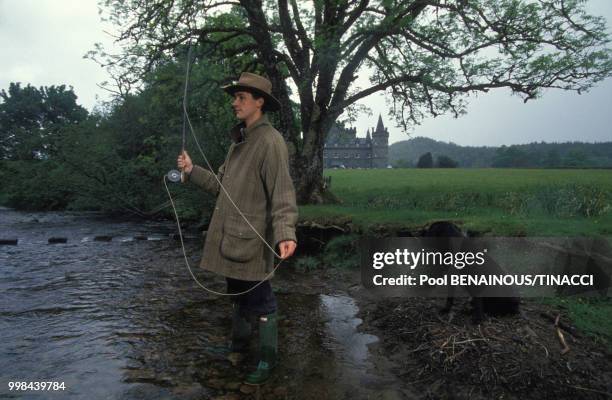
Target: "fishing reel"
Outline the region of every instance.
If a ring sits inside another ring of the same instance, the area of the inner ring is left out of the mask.
[[[171,182],[176,183],[182,182],[184,181],[183,174],[182,172],[174,169],[171,169],[166,175],[167,179]]]

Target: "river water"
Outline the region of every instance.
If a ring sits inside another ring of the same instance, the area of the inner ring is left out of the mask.
[[[210,295],[196,286],[186,269],[179,242],[173,239],[174,224],[166,223],[110,220],[100,215],[77,213],[24,213],[0,208],[0,239],[18,238],[18,245],[0,247],[0,398],[143,399],[258,398],[285,398],[308,399],[343,398],[401,398],[401,392],[387,390],[396,385],[392,376],[375,368],[368,351],[368,344],[376,342],[376,337],[358,331],[357,304],[346,293],[334,290],[324,279],[310,275],[301,275],[288,268],[279,272],[273,283],[279,299],[280,329],[280,363],[271,382],[257,392],[240,384],[242,377],[256,361],[253,356],[243,359],[223,351],[230,329],[230,300]],[[60,392],[10,391],[7,384],[13,381],[63,381],[66,389]],[[194,234],[185,243],[191,265],[198,265],[202,242],[200,235]],[[197,276],[213,289],[224,291],[224,281],[195,268]],[[67,244],[47,244],[49,237],[65,237]],[[94,241],[94,236],[113,236],[109,242]],[[150,240],[134,240],[138,236],[147,236]]]

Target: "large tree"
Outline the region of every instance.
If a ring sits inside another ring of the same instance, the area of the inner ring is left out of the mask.
[[[456,116],[464,111],[466,94],[506,87],[526,101],[538,97],[544,88],[584,91],[611,74],[612,60],[604,19],[586,14],[584,0],[314,0],[310,2],[293,0],[264,1],[164,0],[105,0],[101,3],[120,30],[118,40],[124,48],[123,54],[109,55],[100,47],[95,56],[112,70],[121,93],[178,46],[192,40],[221,49],[210,54],[223,63],[240,54],[257,54],[256,62],[249,69],[267,74],[281,103],[280,126],[290,149],[293,175],[300,203],[319,202],[323,199],[323,148],[327,132],[338,117],[355,106],[360,99],[378,92],[387,92],[392,114],[402,127],[417,123],[426,115],[438,115],[450,112]],[[355,85],[360,74],[368,74],[370,83],[365,89]],[[295,99],[299,102],[299,113],[292,112],[291,89],[297,90]]]
[[[23,88],[20,83],[11,83],[7,91],[0,89],[0,159],[18,159],[25,160],[49,158],[54,154],[60,134],[62,129],[83,121],[88,115],[87,110],[76,103],[77,97],[71,87],[67,89],[65,85],[36,88],[28,84]]]

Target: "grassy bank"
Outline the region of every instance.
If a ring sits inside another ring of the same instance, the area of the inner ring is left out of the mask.
[[[364,229],[381,224],[409,228],[419,227],[435,220],[444,219],[456,221],[466,229],[502,236],[530,235],[535,236],[561,236],[612,235],[612,170],[486,169],[383,169],[377,170],[325,170],[325,176],[331,176],[331,191],[342,201],[338,205],[300,206],[300,218],[304,220],[318,220],[326,222],[350,222]],[[602,339],[608,347],[612,345],[612,302],[610,298],[593,299],[571,298],[551,298],[542,300],[563,310],[582,331]],[[304,270],[316,264],[316,260],[303,260]],[[330,258],[336,252],[330,247],[322,257]],[[341,258],[343,254],[336,254],[336,258]]]
[[[612,170],[488,169],[383,169],[377,170],[326,170],[324,175],[332,177],[331,191],[341,200],[341,204],[300,207],[301,219],[328,220],[351,220],[355,225],[366,227],[377,224],[390,224],[408,227],[420,226],[437,219],[448,219],[456,221],[466,228],[496,235],[538,235],[542,236],[612,234]]]
[[[575,326],[592,337],[601,342],[612,352],[612,299],[609,297],[605,298],[599,297],[551,297],[538,300],[545,304],[551,305],[555,307],[570,318]]]

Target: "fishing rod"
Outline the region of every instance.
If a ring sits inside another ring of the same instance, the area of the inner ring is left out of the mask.
[[[192,270],[187,257],[179,217],[170,191],[167,184],[167,180],[174,183],[185,182],[184,167],[180,171],[173,169],[163,176],[162,180],[172,206],[179,234],[180,241],[185,262],[191,276],[198,286],[210,293],[221,296],[238,296],[248,293],[256,288],[271,277],[279,267],[284,260],[266,240],[260,235],[234,201],[216,174],[212,173],[220,188],[225,194],[230,202],[238,212],[239,214],[258,237],[272,252],[280,260],[267,276],[249,289],[238,293],[225,293],[216,291],[205,286],[197,279]],[[188,127],[196,145],[210,171],[214,171],[195,134],[187,109],[187,98],[190,68],[190,63],[192,48],[192,44],[190,40],[186,64],[185,83],[183,97],[183,115],[182,138],[182,143],[181,156],[185,151],[185,147],[186,131]]]
[[[186,63],[185,80],[183,97],[182,106],[183,111],[182,116],[182,139],[181,154],[184,154],[185,150],[186,134],[186,121],[188,117],[187,110],[187,94],[189,79],[190,69],[190,65],[192,49],[192,44],[190,40],[188,51]],[[179,171],[175,169],[170,170],[166,175],[166,176],[171,182],[176,183],[180,182],[183,183],[185,182],[184,168]]]

